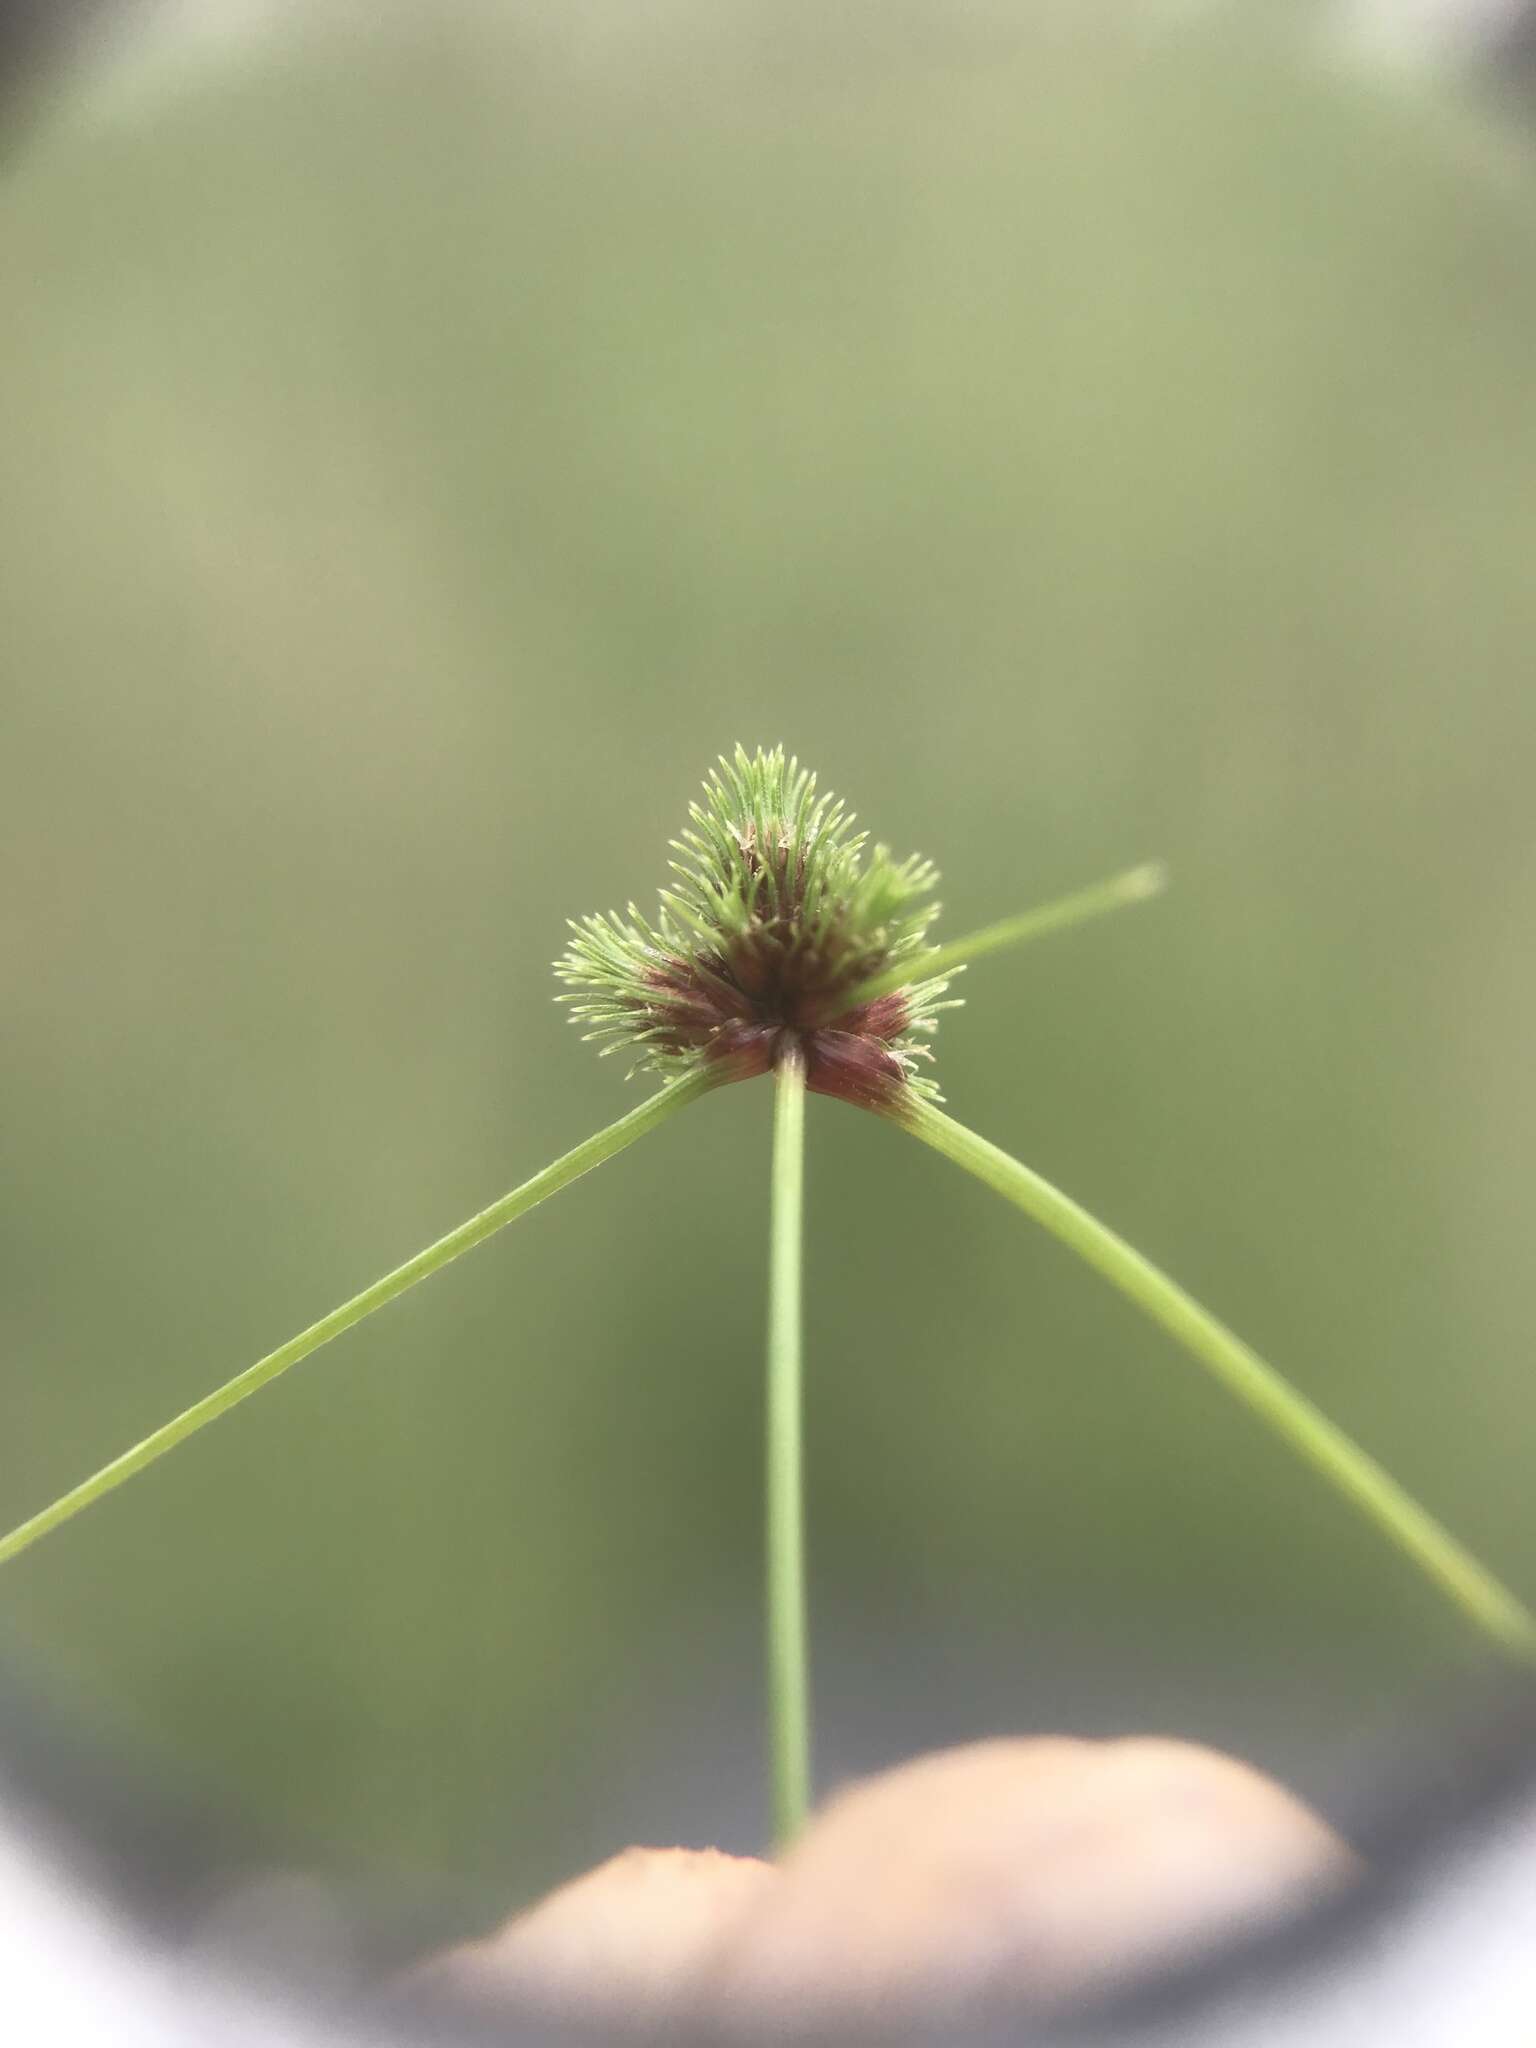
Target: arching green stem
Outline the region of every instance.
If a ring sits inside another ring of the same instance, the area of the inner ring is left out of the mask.
[[[0,1564],[9,1561],[303,1359],[524,1214],[586,1172],[609,1159],[715,1085],[716,1077],[706,1070],[673,1083],[533,1176],[168,1422],[48,1506],[0,1538]]]
[[[1242,1341],[1141,1254],[1033,1170],[914,1095],[889,1113],[894,1121],[983,1182],[1051,1232],[1158,1323],[1360,1509],[1482,1629],[1506,1649],[1536,1659],[1536,1617],[1367,1454]]]
[[[769,1300],[766,1387],[766,1592],[768,1705],[774,1835],[778,1847],[787,1846],[803,1825],[809,1801],[810,1731],[803,1481],[802,1312],[803,1176],[806,1075],[803,1055],[792,1045],[776,1067],[771,1184]]]

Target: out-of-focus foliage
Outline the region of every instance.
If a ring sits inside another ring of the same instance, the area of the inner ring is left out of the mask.
[[[571,913],[653,888],[663,843],[712,757],[738,738],[796,748],[888,839],[939,859],[950,933],[1154,853],[1175,871],[1163,904],[975,970],[938,1064],[954,1111],[1061,1180],[1206,1297],[1527,1591],[1536,1583],[1531,1520],[1532,813],[1536,268],[1532,167],[1468,117],[1191,35],[1155,42],[994,8],[559,10],[565,30],[477,22],[266,52],[152,104],[36,134],[0,189],[5,1163],[0,1221],[0,1520],[10,1522],[633,1099],[563,1028],[548,967]],[[502,1892],[637,1831],[664,1840],[753,1797],[758,1395],[768,1091],[715,1098],[317,1360],[26,1558],[0,1580],[4,1627],[62,1683],[340,1864],[478,1870]],[[1297,1726],[1339,1726],[1467,1668],[1458,1621],[1149,1329],[999,1206],[874,1121],[825,1103],[811,1119],[811,1461],[815,1591],[834,1761],[867,1761],[892,1710],[912,1737],[1163,1720],[1280,1759]]]

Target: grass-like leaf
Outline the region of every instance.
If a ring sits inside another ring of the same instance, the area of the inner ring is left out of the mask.
[[[716,1077],[704,1072],[682,1077],[570,1151],[185,1410],[0,1539],[0,1565],[17,1556],[305,1358],[643,1136],[714,1085]]]
[[[893,1120],[1041,1224],[1138,1306],[1341,1492],[1495,1641],[1525,1657],[1536,1657],[1536,1617],[1366,1452],[1221,1322],[1138,1251],[1036,1172],[932,1105],[913,1097],[892,1113]]]

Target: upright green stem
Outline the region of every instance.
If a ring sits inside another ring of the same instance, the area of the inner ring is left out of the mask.
[[[593,1135],[489,1207],[475,1215],[152,1433],[0,1540],[0,1564],[10,1560],[304,1358],[489,1237],[586,1172],[609,1159],[714,1085],[714,1077],[704,1072],[671,1084],[611,1125]]]
[[[1362,1449],[1210,1313],[1119,1236],[1028,1167],[925,1102],[910,1097],[893,1115],[897,1122],[1043,1225],[1170,1333],[1226,1387],[1281,1434],[1295,1450],[1346,1495],[1478,1625],[1508,1650],[1536,1658],[1536,1617]]]
[[[799,1047],[791,1047],[777,1065],[772,1159],[766,1405],[766,1529],[768,1702],[774,1830],[777,1845],[786,1846],[803,1825],[808,1805],[810,1763],[807,1630],[804,1542],[802,1392],[802,1250],[805,1065]]]

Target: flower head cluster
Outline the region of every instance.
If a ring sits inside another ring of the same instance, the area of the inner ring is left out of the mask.
[[[934,1095],[934,1084],[916,1074],[948,982],[922,976],[937,870],[916,856],[900,862],[856,829],[853,815],[780,748],[748,754],[740,747],[706,779],[704,802],[692,804],[654,925],[636,910],[572,921],[573,941],[555,969],[571,988],[572,1019],[587,1027],[586,1036],[635,1053],[635,1065],[672,1079],[708,1067],[729,1081],[769,1072],[793,1052],[804,1061],[807,1087],[874,1109],[889,1106],[909,1087]]]

